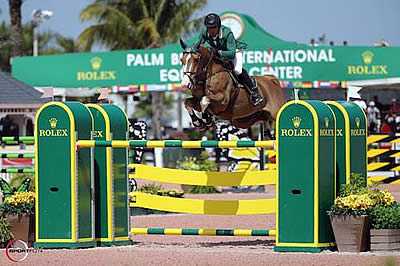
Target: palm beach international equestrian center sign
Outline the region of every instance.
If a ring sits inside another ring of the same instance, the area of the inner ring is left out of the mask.
[[[364,47],[330,46],[311,47],[307,45],[283,41],[266,32],[249,16],[232,12],[222,13],[222,21],[233,30],[235,37],[249,44],[244,54],[244,66],[254,75],[274,74],[280,79],[284,87],[317,88],[322,87],[346,87],[345,81],[392,78],[400,76],[400,64],[398,58],[400,47]],[[85,88],[112,87],[122,91],[127,91],[131,88],[137,88],[141,85],[147,85],[149,90],[172,90],[178,87],[182,76],[180,60],[182,49],[179,44],[171,44],[159,49],[117,51],[94,53],[85,53],[13,58],[12,65],[12,76],[32,86],[38,87]]]

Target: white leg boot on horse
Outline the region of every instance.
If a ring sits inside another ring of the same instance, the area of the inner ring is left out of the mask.
[[[207,111],[205,110],[203,113],[201,106],[197,100],[196,100],[192,97],[190,97],[185,100],[184,104],[192,120],[192,123],[197,130],[200,131],[204,131],[209,129],[211,130],[215,128],[215,121],[213,116]],[[194,111],[201,112],[201,117],[198,116]],[[205,109],[207,108],[206,106]]]

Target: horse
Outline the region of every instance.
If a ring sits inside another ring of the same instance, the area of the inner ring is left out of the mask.
[[[240,88],[235,76],[225,62],[214,55],[210,49],[204,46],[200,46],[195,49],[188,46],[181,40],[181,45],[184,50],[181,60],[183,72],[182,87],[190,90],[193,96],[185,99],[184,104],[192,120],[194,126],[201,131],[214,127],[212,116],[216,117],[217,119],[230,121],[235,127],[242,128],[247,128],[258,123],[275,121],[279,110],[286,100],[278,78],[272,75],[255,76],[259,92],[263,99],[263,103],[257,106],[253,105],[246,90]],[[197,116],[194,110],[202,114],[201,118]]]

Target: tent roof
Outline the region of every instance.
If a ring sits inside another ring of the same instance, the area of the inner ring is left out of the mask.
[[[37,103],[43,103],[47,100],[40,98],[42,94],[38,91],[32,87],[24,83],[19,81],[8,74],[4,72],[0,72],[0,104],[19,103],[30,103],[28,104]]]

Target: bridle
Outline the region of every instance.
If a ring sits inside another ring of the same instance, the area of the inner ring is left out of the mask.
[[[201,68],[203,73],[207,73],[208,68],[212,61],[214,57],[214,56],[211,52],[207,63],[202,68],[198,67],[196,72],[192,71],[184,71],[183,74],[187,76],[189,79],[192,86],[193,87],[195,87],[200,84],[204,82],[203,80],[199,80],[198,77],[200,75],[199,71]],[[199,62],[201,62],[201,53],[195,52],[191,51],[193,52],[184,52],[183,55],[190,53],[192,53],[198,55],[199,55]]]
[[[190,82],[193,87],[197,85],[197,76],[198,74],[196,70],[196,72],[192,71],[184,71],[183,74],[187,76],[189,78]],[[196,54],[200,56],[201,59],[201,54],[197,52],[185,52],[184,51],[183,56],[186,54]],[[190,87],[189,88],[190,90]]]
[[[218,58],[210,51],[210,55],[206,64],[202,67],[199,66],[195,72],[193,71],[185,71],[182,73],[188,77],[190,82],[189,89],[191,90],[201,85],[205,84],[205,86],[202,86],[203,94],[204,94],[208,87],[207,82],[214,76],[222,72],[229,72],[229,70],[224,67],[220,70],[213,73],[209,73],[209,68],[214,58]],[[199,62],[201,62],[202,53],[191,51],[187,51],[189,52],[184,52],[183,55],[191,53],[195,54],[199,56]],[[198,77],[203,74],[205,74],[204,78],[200,78]]]

